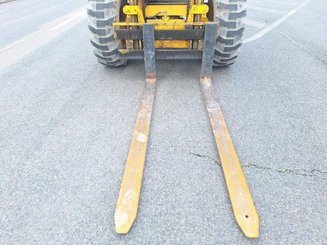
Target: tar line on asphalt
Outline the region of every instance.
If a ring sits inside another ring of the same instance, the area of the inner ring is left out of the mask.
[[[74,26],[84,19],[86,18],[86,6],[83,7],[46,24],[39,30],[13,43],[12,43],[0,50],[0,69],[6,68],[14,64],[20,59],[61,34]]]

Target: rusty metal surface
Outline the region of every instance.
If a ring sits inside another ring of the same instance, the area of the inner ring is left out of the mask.
[[[152,110],[155,95],[156,85],[156,78],[150,74],[146,79],[143,95],[134,130],[124,174],[115,212],[115,225],[117,233],[127,233],[131,227],[137,215],[139,201],[142,182],[142,179],[148,139]]]
[[[221,110],[219,105],[215,98],[215,94],[210,77],[203,77],[200,79],[201,89],[205,102],[212,128],[216,143],[228,190],[235,218],[240,227],[246,236],[250,238],[257,238],[259,235],[259,218],[249,189],[243,172],[234,146]]]

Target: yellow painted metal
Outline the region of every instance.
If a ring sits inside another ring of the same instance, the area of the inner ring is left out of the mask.
[[[164,26],[202,26],[206,23],[202,22],[193,22],[189,23],[185,22],[181,23],[176,20],[177,19],[173,19],[168,23],[163,22],[159,23],[154,23],[155,26],[159,26],[157,25]],[[137,26],[141,26],[145,23],[141,23],[123,22],[117,22],[113,23],[113,26],[118,27],[122,27]],[[149,22],[148,20],[147,22]]]
[[[209,20],[206,14],[202,14],[201,17],[201,22],[209,22]]]
[[[188,6],[184,4],[151,5],[147,5],[145,9],[145,17],[142,8],[142,1],[131,0],[130,5],[124,5],[123,12],[127,15],[125,22],[116,22],[112,25],[116,27],[130,27],[132,28],[141,27],[145,22],[154,24],[156,30],[183,30],[187,26],[193,27],[195,29],[205,24],[208,20],[206,14],[209,9],[207,5],[203,4],[203,0],[194,3],[194,0],[190,1],[189,13],[187,17],[187,12]],[[155,48],[169,48],[184,49],[191,48],[193,42],[189,40],[155,40]],[[184,17],[180,19],[175,16],[177,16]],[[126,40],[126,45],[130,43]],[[150,18],[152,17],[161,17],[159,18]],[[196,42],[201,44],[201,41]],[[137,24],[135,20],[137,17]],[[200,44],[199,48],[201,48]]]
[[[134,6],[126,5],[123,7],[123,13],[127,15],[137,15],[139,11],[139,7],[138,6]]]
[[[259,235],[259,218],[249,189],[243,172],[234,146],[226,125],[222,112],[218,103],[215,99],[215,95],[211,80],[209,77],[202,77],[200,81],[202,93],[205,100],[206,105],[215,139],[219,154],[231,202],[235,218],[240,227],[246,236],[250,238],[257,238]]]
[[[145,14],[146,18],[147,18],[155,16],[165,16],[163,15],[172,16],[182,16],[186,17],[187,9],[187,5],[147,5],[145,9]]]
[[[192,6],[192,10],[193,14],[204,14],[208,13],[209,9],[208,5],[204,4],[200,4],[198,5],[194,5]]]
[[[133,15],[137,15],[138,23],[143,23],[141,24],[145,23],[145,22],[142,10],[141,10],[140,6],[136,5],[125,5],[123,8],[123,13],[127,15],[128,16]]]
[[[156,79],[155,77],[147,77],[146,80],[141,103],[136,122],[129,152],[121,187],[115,211],[115,228],[117,233],[127,234],[137,215],[139,201],[142,181],[143,172],[147,146],[152,110],[155,95]]]
[[[146,22],[149,23],[155,24],[159,23],[159,25],[155,25],[155,30],[181,30],[185,29],[185,25],[171,25],[173,26],[167,25],[160,25],[163,23],[181,23],[181,24],[185,23],[184,20],[180,19],[171,19],[168,17],[160,19],[150,19]],[[156,40],[155,43],[155,48],[171,48],[176,49],[185,48],[189,48],[189,46],[190,42],[186,40]]]
[[[187,21],[193,22],[197,22],[201,21],[201,18],[202,14],[195,14],[194,11],[194,6],[198,5],[202,5],[203,4],[203,0],[191,0],[192,4],[190,7],[190,9],[189,20]],[[193,40],[194,41],[190,41],[192,49],[200,49],[202,48],[201,43],[201,41]],[[199,27],[195,26],[194,25],[193,29],[199,29]]]
[[[189,44],[190,42],[189,41],[179,40],[156,40],[155,43],[155,48],[160,48],[165,49],[163,48],[172,49],[184,49],[189,48],[190,45]]]
[[[127,15],[132,23],[141,23],[142,21],[145,22],[142,19],[142,13],[139,13],[143,11],[140,11],[141,9],[138,3],[140,1],[136,0],[129,0],[129,5],[132,6],[138,6],[137,10],[138,14],[137,15],[131,14],[132,15]],[[127,48],[138,49],[140,48],[141,44],[139,40],[135,40],[131,41],[130,40],[126,40],[126,46]],[[133,26],[134,27],[131,27],[132,30],[136,30],[138,28]],[[141,18],[140,19],[140,14],[141,16]],[[130,46],[131,45],[133,46]]]
[[[139,0],[138,1],[138,5],[139,9],[138,14],[138,22],[141,23],[145,23],[145,19],[144,17],[142,7],[143,9],[143,4],[142,6],[143,1]]]
[[[190,0],[189,3],[189,10],[187,18],[187,21],[185,22],[190,23],[194,23],[194,20],[193,7],[195,5],[194,1],[196,0]]]

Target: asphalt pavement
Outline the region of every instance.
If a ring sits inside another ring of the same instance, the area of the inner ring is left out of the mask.
[[[256,0],[248,1],[248,13],[244,44],[238,61],[231,67],[213,70],[213,83],[260,217],[260,237],[254,241],[245,238],[234,219],[208,118],[201,95],[199,83],[200,61],[157,61],[157,93],[155,101],[138,216],[128,235],[116,235],[114,228],[114,212],[144,82],[144,61],[131,61],[127,67],[115,69],[106,68],[97,63],[90,46],[86,17],[75,12],[87,3],[81,0],[67,1],[17,0],[0,5],[0,244],[258,244],[327,244],[327,193],[327,5],[324,0],[293,1]],[[15,52],[19,48],[24,47],[24,52]],[[10,53],[15,56],[7,62]],[[56,35],[49,35],[52,30]]]

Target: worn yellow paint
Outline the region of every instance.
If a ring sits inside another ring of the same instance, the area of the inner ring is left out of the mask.
[[[145,23],[145,20],[142,9],[143,8],[142,3],[142,1],[137,1],[139,9],[138,10],[138,16],[137,14],[138,18],[138,22],[141,23]]]
[[[155,48],[160,49],[166,49],[164,48],[171,49],[181,49],[188,48],[190,46],[190,42],[185,40],[156,40],[155,43]]]
[[[205,100],[207,109],[215,139],[219,154],[231,202],[235,218],[240,227],[246,236],[250,238],[257,238],[259,235],[259,218],[249,189],[242,169],[234,146],[226,125],[222,112],[218,103],[215,99],[215,95],[211,80],[209,77],[204,77],[200,79],[202,93]]]
[[[126,5],[123,7],[123,13],[127,15],[137,15],[139,11],[139,7],[138,6],[134,6]]]
[[[185,29],[185,25],[176,25],[172,26],[166,25],[161,25],[161,23],[179,23],[183,24],[185,20],[181,20],[171,19],[169,17],[165,18],[164,17],[164,22],[160,19],[150,19],[146,22],[155,24],[159,23],[159,25],[155,25],[155,30],[180,30]],[[190,42],[185,40],[156,40],[155,43],[155,48],[171,48],[175,49],[184,48],[189,48],[189,46]]]
[[[194,20],[193,7],[195,5],[194,0],[193,0],[189,2],[189,10],[186,22],[189,23],[194,23]]]
[[[209,10],[208,6],[204,4],[202,0],[190,1],[189,12],[187,15],[188,6],[185,4],[169,4],[165,5],[155,4],[150,4],[145,7],[145,14],[142,10],[142,1],[131,0],[130,4],[123,7],[123,11],[127,16],[125,22],[116,22],[112,25],[116,27],[129,27],[133,28],[140,27],[145,23],[150,23],[154,24],[156,30],[181,30],[188,26],[195,29],[209,21],[206,15]],[[187,49],[192,47],[192,41],[186,40],[155,40],[155,48],[160,49],[166,48],[181,49]],[[126,39],[126,45],[129,46],[129,41]],[[200,47],[201,49],[201,41],[197,41]],[[193,48],[198,48],[196,44]],[[153,18],[158,17],[160,18]]]
[[[139,5],[125,5],[123,8],[123,13],[127,15],[127,17],[134,16],[135,16],[136,14],[138,23],[145,23],[145,22],[142,10]],[[126,17],[126,21],[127,23],[127,19]]]
[[[145,9],[145,17],[148,18],[156,16],[165,16],[163,15],[170,16],[184,16],[185,18],[187,11],[187,5],[147,5]]]
[[[193,14],[204,14],[208,13],[209,9],[208,5],[204,4],[200,4],[198,5],[194,5],[192,6],[192,10]]]
[[[173,28],[178,29],[176,28],[183,29],[184,29],[184,20],[180,19],[171,19],[168,17],[160,19],[148,19],[147,22],[148,23],[154,24],[156,29],[169,29]]]
[[[202,14],[201,17],[201,22],[205,22],[203,23],[208,22],[209,22],[209,20],[206,14]]]
[[[205,25],[205,22],[198,22],[186,23],[188,22],[181,23],[176,20],[172,19],[171,22],[167,23],[162,22],[160,23],[156,23],[153,25],[158,26],[158,25],[165,26],[201,26]],[[113,26],[118,27],[141,26],[145,23],[141,23],[123,22],[115,22],[114,24],[113,22]],[[148,20],[147,23],[149,22]]]
[[[143,93],[142,100],[138,114],[135,126],[124,174],[118,199],[115,212],[115,228],[117,233],[127,234],[137,215],[139,201],[142,181],[143,172],[147,146],[152,110],[155,94],[156,81],[155,77],[150,78],[146,78],[145,87]]]

